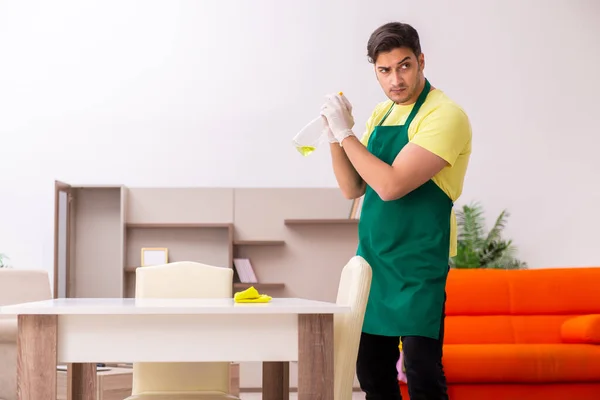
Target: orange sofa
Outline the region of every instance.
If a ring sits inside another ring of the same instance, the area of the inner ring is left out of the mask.
[[[562,268],[557,269],[509,270],[471,270],[451,269],[447,282],[446,325],[443,359],[451,400],[600,400],[600,268]],[[406,384],[400,383],[403,399],[409,399]]]

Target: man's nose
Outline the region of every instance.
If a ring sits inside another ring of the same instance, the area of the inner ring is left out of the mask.
[[[400,71],[394,71],[391,75],[390,73],[391,78],[389,79],[391,79],[390,83],[395,87],[401,86],[400,85],[402,81]]]

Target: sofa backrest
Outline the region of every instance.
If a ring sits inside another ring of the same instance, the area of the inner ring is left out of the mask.
[[[445,344],[465,343],[477,344],[502,343],[560,343],[560,329],[564,321],[575,316],[589,314],[600,314],[600,267],[567,268],[522,270],[452,269],[449,274],[447,284],[446,323]]]
[[[44,270],[27,270],[7,268],[2,268],[0,271],[0,306],[29,302],[47,300],[52,298],[49,278],[49,274]]]

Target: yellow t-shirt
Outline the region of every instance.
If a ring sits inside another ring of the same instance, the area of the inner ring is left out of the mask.
[[[461,196],[465,176],[471,153],[471,140],[472,134],[469,120],[465,112],[441,90],[437,89],[431,91],[410,125],[408,132],[410,142],[420,146],[446,160],[449,164],[431,179],[455,202]],[[361,140],[366,147],[372,131],[378,125],[392,105],[392,101],[388,100],[377,105],[366,125],[366,131]],[[400,125],[404,124],[414,105],[396,105],[381,126]],[[451,217],[451,230],[450,257],[455,256],[457,251],[457,232],[456,217],[453,210]]]

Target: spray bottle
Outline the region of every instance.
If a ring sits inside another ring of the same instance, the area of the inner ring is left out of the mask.
[[[327,141],[327,121],[325,117],[321,115],[311,121],[300,130],[292,140],[293,144],[302,156],[307,156],[313,153],[322,143]],[[339,91],[340,96],[344,94]]]

